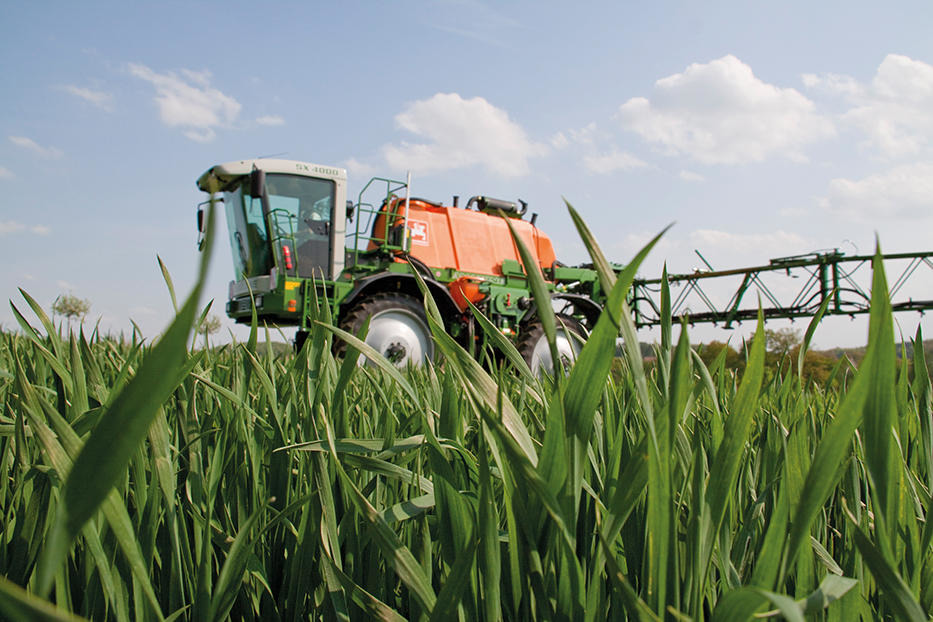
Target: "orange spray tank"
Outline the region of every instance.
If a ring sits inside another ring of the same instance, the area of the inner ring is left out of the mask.
[[[449,287],[459,305],[462,300],[479,301],[482,297],[475,283],[489,276],[503,277],[502,265],[504,260],[522,261],[506,222],[499,214],[498,207],[512,208],[502,210],[510,219],[512,226],[535,258],[540,269],[553,268],[556,258],[550,238],[530,222],[521,219],[513,204],[475,196],[465,208],[443,205],[419,199],[410,199],[408,203],[407,229],[409,254],[433,270],[453,270],[468,275],[452,282]],[[394,244],[402,243],[402,228],[405,221],[405,199],[394,198],[385,204],[376,217],[368,250],[374,250],[386,240]],[[479,209],[469,209],[475,203]]]

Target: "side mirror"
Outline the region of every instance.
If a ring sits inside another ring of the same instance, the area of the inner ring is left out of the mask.
[[[197,226],[200,233],[204,232],[204,209],[199,207],[197,214]]]
[[[355,212],[355,207],[352,200],[347,200],[346,205],[346,215],[347,219],[353,219]]]
[[[265,179],[265,173],[263,170],[253,169],[250,175],[250,196],[256,198],[262,197],[264,191]]]

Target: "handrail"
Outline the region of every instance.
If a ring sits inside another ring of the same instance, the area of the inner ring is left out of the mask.
[[[355,206],[354,223],[354,230],[352,234],[347,236],[347,249],[353,256],[353,265],[361,254],[368,252],[367,247],[371,241],[375,241],[379,246],[389,250],[403,250],[402,246],[389,244],[389,218],[386,219],[386,225],[381,237],[372,229],[379,214],[397,198],[400,191],[405,190],[407,195],[408,184],[403,181],[380,177],[373,177],[361,189]],[[382,198],[373,202],[364,201],[364,197],[372,196],[376,188],[380,189],[376,196]],[[384,186],[384,194],[381,190]]]

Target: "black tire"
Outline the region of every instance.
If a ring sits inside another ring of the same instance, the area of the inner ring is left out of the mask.
[[[298,330],[296,333],[294,342],[295,352],[299,354],[310,333],[307,331]]]
[[[550,348],[545,335],[543,327],[539,320],[535,319],[522,326],[517,343],[517,349],[534,375],[541,377],[543,373],[554,374],[554,368]],[[569,370],[582,348],[586,333],[582,324],[573,317],[558,313],[556,317],[557,323],[557,344],[561,357],[561,361],[565,371]]]
[[[434,358],[434,346],[422,302],[407,294],[395,292],[382,292],[357,300],[340,320],[340,328],[354,335],[358,335],[364,324],[369,320],[369,328],[365,342],[379,352],[398,367],[402,368],[410,364],[417,365]],[[338,355],[346,351],[346,344],[338,339],[337,349]]]

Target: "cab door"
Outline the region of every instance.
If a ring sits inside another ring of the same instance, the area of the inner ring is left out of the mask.
[[[304,277],[319,276],[331,274],[331,248],[332,196],[327,196],[312,202],[309,206],[303,204],[299,210],[298,234],[296,234],[298,275]]]
[[[266,178],[266,191],[272,228],[277,232],[275,236],[279,252],[288,273],[307,278],[315,276],[328,278],[332,273],[332,227],[335,185],[332,180],[297,175],[269,174]]]

